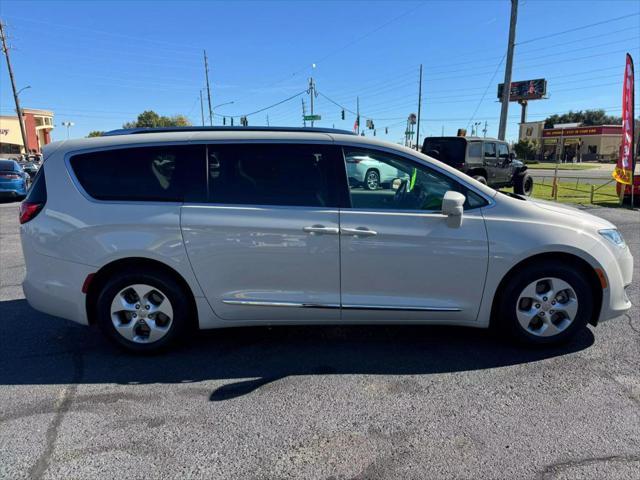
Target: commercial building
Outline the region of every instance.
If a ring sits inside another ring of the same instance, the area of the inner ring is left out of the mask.
[[[18,116],[0,116],[0,156],[7,156],[9,155],[16,156],[22,153],[27,153],[34,152],[39,153],[44,146],[51,142],[51,131],[54,127],[53,119],[54,115],[53,111],[34,109],[22,109],[27,143],[25,147],[21,131]]]
[[[618,158],[622,135],[622,125],[585,126],[577,123],[556,125],[552,128],[544,128],[544,122],[527,122],[520,124],[519,139],[532,139],[537,141],[539,146],[538,155],[540,160],[553,162],[557,159],[561,161],[612,161]]]

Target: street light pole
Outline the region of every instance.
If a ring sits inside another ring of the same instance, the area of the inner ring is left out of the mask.
[[[501,102],[501,110],[498,137],[499,140],[505,140],[506,132],[506,127],[508,111],[508,107],[510,96],[510,90],[512,74],[513,58],[517,18],[518,0],[511,0],[511,15],[510,22],[508,46],[503,87]]]
[[[67,122],[62,122],[62,125],[66,127],[67,129],[67,141],[70,137],[70,128],[76,124],[74,122],[66,121]]]

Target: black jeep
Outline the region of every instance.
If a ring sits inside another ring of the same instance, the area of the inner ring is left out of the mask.
[[[422,153],[441,161],[494,188],[513,187],[516,194],[531,195],[533,188],[533,179],[527,171],[527,166],[522,162],[516,159],[506,142],[491,138],[469,137],[455,136],[457,137],[426,137],[423,144]]]

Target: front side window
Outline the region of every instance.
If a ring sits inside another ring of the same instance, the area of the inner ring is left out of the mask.
[[[506,144],[498,144],[498,155],[501,160],[508,160],[509,156],[509,152],[508,147]]]
[[[75,155],[71,157],[70,162],[79,182],[89,195],[100,200],[164,201],[182,201],[187,183],[187,176],[197,163],[203,161],[203,147],[191,146],[152,146],[108,150]]]
[[[322,207],[338,207],[338,200],[333,179],[336,175],[336,150],[334,146],[310,144],[211,144],[207,146],[207,203],[227,204]]]
[[[485,143],[484,146],[484,156],[487,157],[492,158],[496,158],[496,144],[494,143]]]
[[[472,208],[487,204],[482,198],[448,176],[401,156],[375,150],[344,147],[345,166],[349,184],[351,208],[381,210],[410,210],[441,211],[443,198],[446,192],[451,190],[463,193],[467,199],[464,208]],[[374,185],[370,179],[377,179]]]

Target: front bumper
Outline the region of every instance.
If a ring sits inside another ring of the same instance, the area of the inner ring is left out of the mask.
[[[617,250],[608,265],[603,265],[607,278],[608,286],[603,292],[603,303],[599,318],[599,321],[604,321],[618,317],[627,312],[632,306],[626,291],[632,282],[634,260],[630,252],[629,248],[625,246],[625,248]]]

